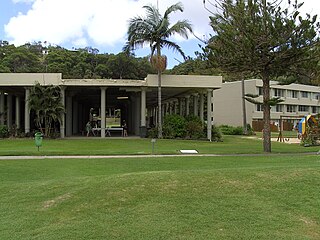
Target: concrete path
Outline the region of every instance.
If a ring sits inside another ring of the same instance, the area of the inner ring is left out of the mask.
[[[231,157],[240,156],[246,156],[251,157],[258,156],[256,157],[263,156],[286,156],[309,155],[319,155],[320,151],[316,152],[298,153],[272,153],[250,154],[180,154],[160,155],[156,155],[158,154],[152,155],[81,155],[53,156],[0,156],[0,160],[15,160],[48,159],[100,159],[121,158],[152,158],[175,157],[228,157],[233,156]]]

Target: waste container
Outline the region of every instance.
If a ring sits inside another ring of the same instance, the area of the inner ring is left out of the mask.
[[[39,147],[42,146],[43,134],[41,132],[37,132],[36,134],[35,132],[35,144],[38,148],[38,152],[39,151]]]

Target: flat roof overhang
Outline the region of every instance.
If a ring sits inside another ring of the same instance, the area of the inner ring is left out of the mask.
[[[3,91],[8,91],[23,94],[24,90],[20,88],[32,86],[37,82],[43,85],[55,85],[64,86],[68,89],[84,88],[88,89],[97,89],[101,87],[106,87],[115,90],[117,87],[119,91],[134,92],[140,92],[141,88],[145,88],[147,92],[147,102],[149,106],[157,104],[158,82],[158,75],[149,75],[143,80],[121,79],[63,79],[61,73],[0,73],[0,86]],[[161,76],[162,98],[163,102],[199,92],[203,92],[207,89],[217,89],[222,87],[222,76],[186,75],[168,75],[164,74]]]

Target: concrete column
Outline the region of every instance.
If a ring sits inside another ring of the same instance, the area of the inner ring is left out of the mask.
[[[136,135],[140,135],[140,129],[141,117],[139,113],[141,113],[141,94],[136,93],[134,98],[133,107],[133,116],[131,126],[133,126],[129,129],[134,130],[133,133]],[[128,129],[130,126],[129,124]]]
[[[186,96],[185,100],[186,102],[185,101],[186,105],[185,108],[185,112],[186,114],[184,115],[188,116],[190,113],[190,96]]]
[[[25,129],[25,133],[29,133],[30,131],[30,114],[29,103],[28,101],[30,93],[30,89],[29,88],[25,88],[25,114],[24,121]]]
[[[155,126],[158,126],[159,121],[158,120],[159,111],[158,113],[158,107],[155,107],[155,118],[156,122],[155,120]]]
[[[157,107],[153,107],[153,126],[157,126],[157,121],[158,123],[157,118]]]
[[[193,111],[194,116],[198,116],[198,108],[199,110],[198,103],[198,95],[194,95],[193,98],[193,107],[194,113]]]
[[[169,102],[169,113],[171,116],[173,112],[174,102],[175,101],[170,101],[172,102]]]
[[[104,87],[101,87],[101,138],[105,138],[106,122],[106,89],[108,88]]]
[[[4,125],[4,115],[5,103],[4,92],[0,92],[0,125]]]
[[[213,90],[211,89],[207,89],[207,138],[210,142],[212,139],[212,119],[211,121],[212,115],[212,96]]]
[[[179,115],[182,116],[183,116],[183,103],[182,105],[183,98],[179,98]]]
[[[200,107],[199,105],[200,109],[200,113],[199,113],[201,121],[203,122],[204,120],[204,94],[202,93],[200,93]]]
[[[61,113],[60,131],[60,136],[61,138],[65,138],[65,113]],[[65,108],[65,87],[61,87],[61,102],[63,107]]]
[[[161,120],[163,124],[163,120],[165,115],[165,104],[162,104],[161,107]]]
[[[175,99],[173,102],[173,110],[172,108],[173,114],[177,114],[177,104]]]
[[[170,104],[168,101],[166,104],[166,108],[165,115],[171,114],[170,113]]]
[[[16,96],[16,104],[15,102],[16,107],[16,111],[15,118],[16,116],[15,120],[16,128],[19,129],[20,129],[21,126],[20,121],[20,97]]]
[[[72,132],[73,134],[77,134],[79,130],[79,121],[78,123],[79,115],[78,106],[78,102],[75,101],[73,104],[73,109],[72,107],[73,113],[73,117],[72,128],[73,128]]]
[[[9,130],[12,126],[13,105],[12,104],[12,96],[13,95],[9,94],[7,96],[7,126]]]
[[[66,136],[72,136],[72,122],[73,124],[72,117],[73,112],[72,109],[72,96],[67,96],[66,99]]]
[[[141,88],[141,116],[140,133],[140,137],[146,137],[147,133],[146,128],[146,88]]]

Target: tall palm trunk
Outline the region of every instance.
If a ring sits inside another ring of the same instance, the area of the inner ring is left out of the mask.
[[[161,97],[162,93],[161,88],[161,70],[162,69],[158,68],[158,101],[158,137],[160,140],[163,136],[162,135],[162,110],[161,101],[162,101]],[[157,48],[157,54],[158,60],[159,60],[161,56],[161,52],[160,45],[158,45]]]

